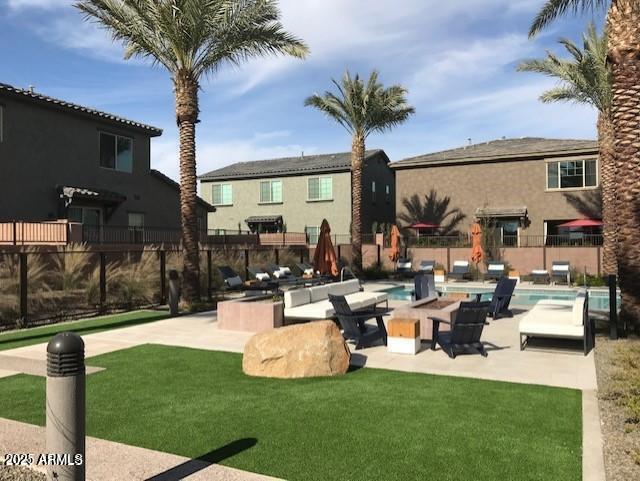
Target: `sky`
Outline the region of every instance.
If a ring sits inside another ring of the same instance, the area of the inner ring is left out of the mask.
[[[278,57],[251,60],[239,68],[226,67],[202,81],[200,122],[197,127],[197,172],[201,174],[235,162],[307,154],[350,151],[350,134],[319,112],[303,105],[305,97],[331,89],[331,78],[339,79],[346,70],[366,76],[376,68],[384,85],[400,84],[408,89],[408,101],[417,110],[407,123],[387,133],[370,135],[366,148],[383,148],[392,161],[454,147],[506,137],[595,138],[596,112],[587,106],[568,104],[543,104],[538,101],[540,93],[556,84],[554,80],[535,74],[514,71],[521,59],[544,56],[546,48],[562,54],[556,40],[564,36],[578,42],[590,19],[602,26],[602,14],[560,19],[534,41],[527,38],[528,27],[545,0],[284,0],[279,1],[284,27],[307,43],[311,53],[306,60]],[[178,180],[178,146],[171,78],[167,72],[140,59],[124,60],[122,44],[113,43],[107,32],[85,20],[69,0],[0,0],[0,82],[23,88],[34,85],[35,91],[163,128],[163,136],[152,140],[152,166]]]

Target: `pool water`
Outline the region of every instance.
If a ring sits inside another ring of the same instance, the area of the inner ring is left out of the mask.
[[[578,291],[572,290],[538,289],[532,288],[517,288],[512,298],[511,305],[517,306],[528,307],[534,306],[538,301],[547,299],[560,300],[574,300]],[[447,285],[445,286],[437,286],[438,290],[443,292],[468,293],[482,293],[482,300],[491,300],[495,285],[484,287],[458,286]],[[608,291],[604,290],[589,290],[589,309],[595,311],[609,311],[609,298]],[[396,300],[411,301],[413,288],[409,286],[399,286],[385,290],[389,295],[389,299]],[[620,303],[620,297],[618,296],[617,304],[619,309]]]

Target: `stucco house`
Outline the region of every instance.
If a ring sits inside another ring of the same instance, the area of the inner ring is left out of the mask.
[[[9,85],[0,83],[0,155],[2,195],[0,203],[0,221],[44,221],[67,219],[97,228],[122,227],[176,229],[180,228],[179,185],[168,177],[150,167],[150,140],[161,135],[162,130],[148,125]],[[215,209],[200,198],[198,203],[200,228],[206,232],[206,213]]]
[[[343,241],[347,242],[351,226],[351,153],[313,155],[303,155],[296,157],[236,163],[201,175],[201,194],[204,199],[216,207],[216,212],[209,212],[209,228],[233,232],[248,230],[256,232],[307,232],[311,244],[317,239],[321,222],[325,218],[329,221],[334,235],[344,236]],[[389,159],[383,150],[371,150],[366,152],[363,168],[362,216],[363,233],[370,233],[373,222],[384,223],[395,222],[395,185],[393,171],[388,167]]]
[[[496,140],[418,156],[394,162],[390,166],[396,173],[396,203],[399,214],[403,212],[403,200],[417,194],[422,198],[434,188],[440,196],[450,196],[450,208],[459,208],[466,216],[463,230],[478,219],[492,219],[494,224],[515,246],[524,236],[539,238],[541,245],[546,237],[558,234],[558,225],[577,218],[600,218],[600,171],[597,142],[589,140],[530,138]]]

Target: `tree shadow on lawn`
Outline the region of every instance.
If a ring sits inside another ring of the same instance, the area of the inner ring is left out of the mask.
[[[232,457],[246,450],[251,448],[257,444],[257,438],[244,438],[232,442],[203,455],[185,462],[168,470],[146,479],[145,481],[179,481],[195,473],[204,469],[213,464],[218,464],[224,460]]]

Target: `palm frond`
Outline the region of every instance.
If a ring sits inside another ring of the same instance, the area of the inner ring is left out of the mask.
[[[581,12],[594,11],[607,5],[610,0],[548,0],[535,18],[530,28],[529,37],[533,37],[555,20],[560,17],[565,15],[569,12],[577,13]]]

